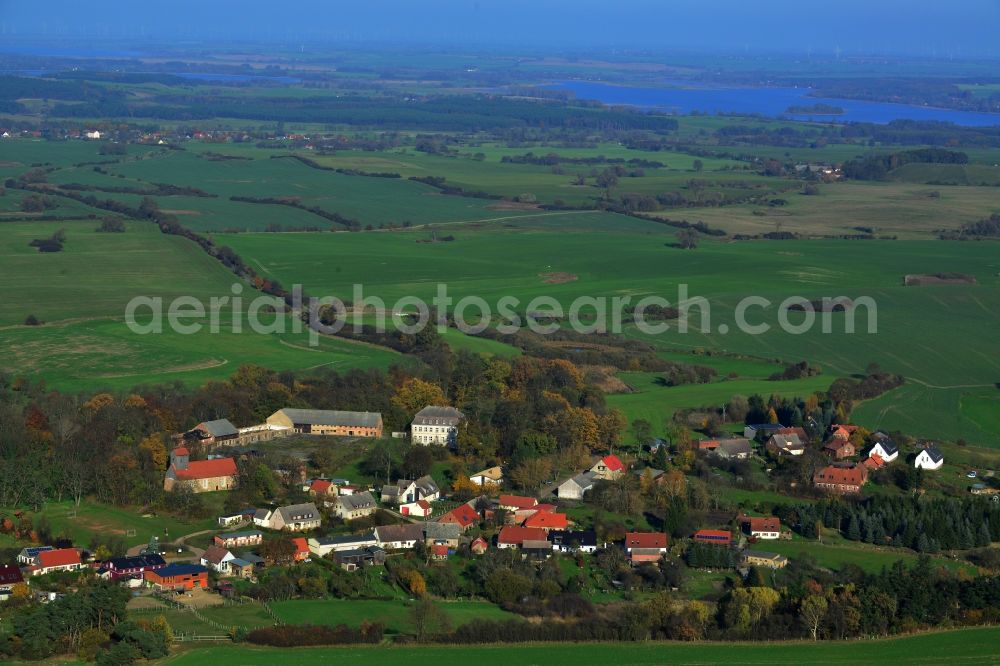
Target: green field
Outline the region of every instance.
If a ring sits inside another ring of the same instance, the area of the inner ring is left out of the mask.
[[[278,617],[284,622],[291,624],[348,625],[357,627],[363,620],[384,622],[388,633],[403,633],[412,632],[411,608],[407,602],[398,600],[389,601],[345,599],[326,599],[322,600],[299,600],[276,602],[270,605]],[[440,607],[449,618],[454,627],[475,619],[506,619],[514,616],[487,602],[456,602],[439,602]]]
[[[552,296],[566,306],[577,296],[630,296],[634,300],[656,293],[676,303],[679,284],[687,284],[689,296],[704,296],[711,304],[709,332],[700,332],[698,310],[687,334],[674,330],[653,336],[627,331],[671,354],[707,349],[784,362],[807,361],[824,369],[823,375],[796,383],[762,381],[745,379],[669,389],[638,381],[640,392],[610,398],[632,415],[664,414],[680,406],[714,405],[736,393],[799,395],[828,387],[833,378],[862,372],[872,361],[907,378],[906,386],[861,406],[857,419],[873,427],[898,428],[914,435],[966,439],[972,444],[1000,446],[1000,430],[983,401],[995,397],[1000,368],[994,336],[987,333],[1000,323],[998,311],[989,306],[1000,298],[1000,260],[994,243],[847,241],[704,243],[695,251],[679,251],[643,234],[598,235],[573,231],[462,231],[453,244],[418,244],[415,233],[333,235],[301,234],[282,237],[280,245],[269,235],[223,235],[218,238],[284,284],[302,283],[309,293],[351,295],[354,283],[363,283],[364,295],[381,297],[389,307],[403,295],[432,299],[440,282],[454,298],[476,294],[494,305],[505,294],[519,298],[522,311],[535,296]],[[806,335],[780,331],[775,305],[791,295],[811,299],[826,296],[872,297],[877,307],[877,334],[868,334],[869,308],[856,310],[857,333],[846,333],[846,314],[830,315],[830,333],[821,333],[822,316]],[[975,274],[977,285],[902,287],[904,274],[958,272]],[[772,301],[769,309],[750,309],[747,321],[771,326],[762,336],[739,331],[733,316],[737,303],[746,296],[762,296]],[[549,285],[543,275],[558,270],[578,279]],[[739,377],[753,370],[744,365],[734,369]],[[730,329],[724,336],[717,332],[723,323]],[[962,407],[967,395],[976,398]]]
[[[902,560],[911,567],[917,559],[917,555],[912,551],[901,549],[878,548],[858,542],[849,542],[835,535],[830,539],[824,538],[824,542],[795,539],[789,541],[779,540],[760,542],[754,547],[760,550],[779,553],[790,558],[806,555],[814,557],[818,566],[836,570],[848,565],[858,566],[867,573],[877,573],[884,568],[888,569],[897,561]],[[962,561],[943,558],[933,558],[933,564],[954,571],[962,569],[974,574],[974,568]]]
[[[507,666],[512,663],[528,666],[557,664],[590,665],[617,664],[624,666],[675,663],[698,665],[743,663],[748,664],[794,663],[815,665],[890,663],[925,664],[994,664],[1000,656],[1000,629],[991,627],[938,632],[892,639],[842,642],[730,643],[656,643],[624,644],[618,643],[482,646],[433,646],[398,648],[322,648],[293,650],[247,647],[220,647],[192,649],[168,659],[169,663],[181,666],[237,666],[269,665],[279,660],[362,662],[374,666],[405,663],[417,666],[473,661],[483,666]]]

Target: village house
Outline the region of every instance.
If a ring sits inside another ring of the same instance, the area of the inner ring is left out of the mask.
[[[200,561],[201,565],[221,574],[229,574],[229,562],[236,558],[229,550],[213,544],[209,546],[201,556]]]
[[[501,466],[496,466],[482,470],[470,475],[469,480],[480,486],[488,486],[492,485],[497,486],[502,485],[503,481],[503,471]]]
[[[498,507],[504,510],[514,512],[527,509],[534,509],[538,504],[537,498],[508,494],[501,494],[498,499]]]
[[[377,546],[378,542],[374,532],[360,534],[338,535],[308,539],[307,545],[311,553],[318,557],[324,557],[334,552],[362,549]]]
[[[727,546],[731,545],[732,541],[732,533],[727,530],[701,529],[693,533],[692,540],[698,543],[704,543]]]
[[[272,513],[269,523],[269,528],[274,530],[305,531],[318,528],[321,524],[321,515],[314,503],[304,503],[279,507]]]
[[[295,550],[293,554],[293,560],[297,562],[309,561],[311,555],[311,551],[306,538],[302,537],[296,537],[292,539]]]
[[[553,530],[548,532],[548,538],[554,551],[565,553],[572,553],[579,552],[592,553],[597,550],[597,539],[596,534],[593,530],[579,531]]]
[[[228,562],[230,575],[236,578],[251,578],[254,574],[257,567],[254,563],[240,557],[235,557]]]
[[[314,479],[308,486],[308,493],[313,497],[320,501],[338,496],[338,487],[331,481],[327,479]]]
[[[183,441],[209,447],[218,445],[234,443],[238,437],[239,431],[228,419],[219,419],[200,423],[182,435]]]
[[[819,489],[842,494],[854,494],[859,492],[867,480],[868,468],[863,465],[830,465],[815,472],[813,479],[814,486]]]
[[[14,596],[26,596],[27,592],[27,586],[24,580],[23,575],[19,567],[10,565],[0,565],[0,602],[5,601]]]
[[[845,424],[834,424],[830,426],[829,437],[844,440],[844,441],[849,440],[851,436],[859,427],[855,425]]]
[[[564,481],[558,485],[556,492],[557,496],[562,499],[573,499],[578,500],[583,499],[585,493],[593,489],[595,476],[593,472],[587,471]]]
[[[395,550],[412,549],[419,542],[424,541],[424,528],[418,524],[406,523],[408,524],[376,526],[375,533],[378,546],[386,550]]]
[[[424,536],[425,544],[429,546],[443,544],[454,550],[458,547],[462,530],[459,525],[452,523],[428,522],[422,524]]]
[[[464,419],[463,413],[453,407],[441,406],[426,406],[415,415],[411,425],[411,440],[415,443],[426,445],[439,445],[454,446],[456,441],[458,424]]]
[[[502,549],[509,548],[517,548],[521,547],[524,541],[539,541],[546,542],[546,548],[551,551],[551,544],[548,543],[546,531],[538,528],[531,528],[509,525],[502,528],[497,538],[497,547]]]
[[[727,460],[745,460],[749,459],[752,451],[750,442],[742,438],[735,438],[731,439],[720,440],[713,453],[720,458]]]
[[[664,533],[649,533],[635,532],[626,534],[624,545],[629,560],[633,565],[643,563],[657,563],[667,551],[668,543],[668,536]]]
[[[553,554],[553,550],[551,544],[546,540],[524,539],[519,547],[522,559],[531,560],[542,560],[549,559]]]
[[[470,550],[473,554],[478,556],[484,554],[488,550],[489,546],[488,542],[481,537],[477,537],[470,545]]]
[[[884,433],[878,432],[872,435],[870,440],[874,442],[868,453],[869,456],[878,455],[884,463],[891,463],[897,459],[899,451],[898,447],[892,439]]]
[[[46,575],[53,572],[78,570],[83,568],[79,550],[72,548],[46,550],[38,552],[29,568],[32,576]]]
[[[142,578],[143,573],[148,570],[155,570],[163,568],[168,565],[163,557],[158,554],[140,554],[142,555],[112,558],[103,563],[98,571],[99,576],[112,580],[117,580],[125,578]]]
[[[854,445],[848,440],[844,440],[840,438],[832,438],[823,446],[823,452],[827,455],[837,460],[841,460],[846,458],[853,457],[856,453]]]
[[[776,433],[767,438],[765,448],[772,454],[776,456],[788,455],[793,456],[799,456],[804,454],[805,450],[805,445],[796,434],[792,433],[788,434]]]
[[[225,490],[229,490],[235,487],[238,472],[235,460],[231,458],[217,458],[199,461],[190,461],[188,448],[179,447],[172,450],[170,456],[171,463],[164,480],[164,490],[170,492],[179,484],[185,484],[195,493]]]
[[[567,515],[562,513],[557,513],[550,511],[537,511],[522,523],[524,527],[533,528],[539,528],[546,531],[553,530],[564,530],[568,528],[569,522]]]
[[[383,433],[383,421],[380,413],[362,412],[284,408],[267,417],[267,423],[271,428],[289,430],[297,434],[381,438]]]
[[[393,485],[382,486],[381,497],[382,502],[394,504],[408,504],[422,499],[431,502],[436,501],[440,496],[440,489],[431,476],[426,475],[416,480],[400,479]]]
[[[874,471],[883,467],[885,463],[881,457],[877,454],[873,453],[863,460],[861,464],[870,471]]]
[[[765,540],[772,539],[779,539],[781,535],[781,525],[780,520],[776,517],[757,517],[741,516],[739,519],[740,526],[744,533],[753,538]]]
[[[615,480],[621,477],[625,471],[625,467],[622,461],[616,455],[612,454],[598,459],[592,466],[589,471],[594,475],[594,478],[604,480]]]
[[[467,530],[479,522],[480,517],[477,511],[467,503],[459,506],[439,518],[437,522],[442,523],[449,523],[457,525],[463,531]]]
[[[27,566],[34,564],[39,553],[46,551],[56,550],[51,546],[33,546],[24,548],[20,551],[17,557],[17,562],[22,565]]]
[[[427,501],[422,499],[415,502],[404,504],[400,506],[400,514],[407,517],[426,518],[430,516],[433,512],[433,506]]]
[[[214,544],[223,548],[236,548],[260,545],[263,541],[263,533],[258,530],[243,531],[219,534],[215,535],[213,539]]]
[[[437,544],[430,547],[429,551],[430,559],[437,561],[447,560],[452,551],[447,545],[441,544]]]
[[[936,470],[941,468],[944,462],[944,456],[935,445],[932,444],[927,446],[918,453],[914,461],[914,467],[919,469],[932,470]]]
[[[250,508],[236,513],[219,516],[218,521],[219,526],[223,527],[227,527],[240,524],[244,522],[252,522],[256,509]]]
[[[333,553],[332,558],[340,567],[349,572],[354,571],[360,567],[365,566],[381,565],[385,563],[386,557],[386,552],[381,548],[374,546],[368,546],[368,547],[337,551]]]
[[[376,512],[378,509],[375,499],[369,491],[366,491],[354,494],[338,496],[333,505],[333,511],[336,516],[344,520],[353,520],[365,517]]]
[[[143,577],[147,584],[159,590],[190,590],[198,588],[207,589],[208,585],[208,569],[202,565],[174,563],[157,570],[144,572]]]
[[[269,508],[256,509],[253,516],[253,524],[260,527],[268,528],[270,527],[273,510]]]
[[[974,495],[981,495],[990,496],[993,501],[1000,501],[1000,488],[996,488],[988,486],[984,483],[979,482],[972,484],[969,488],[969,492]]]
[[[753,550],[745,550],[741,556],[741,565],[748,567],[763,567],[773,569],[783,568],[787,565],[788,561],[787,557],[779,554],[769,552]]]

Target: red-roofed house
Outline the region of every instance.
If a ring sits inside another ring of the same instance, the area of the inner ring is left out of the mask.
[[[699,450],[708,451],[713,451],[718,448],[719,444],[720,444],[719,440],[712,439],[708,440],[699,440],[698,445]]]
[[[614,480],[620,478],[624,473],[625,467],[622,461],[614,454],[610,454],[598,460],[589,470],[594,473],[596,478],[607,480]]]
[[[497,539],[497,548],[503,548],[520,547],[524,541],[545,541],[547,537],[546,531],[539,528],[533,528],[518,526],[506,526],[501,529]]]
[[[498,501],[499,507],[508,511],[515,511],[535,508],[538,504],[538,500],[534,498],[508,494],[501,494]]]
[[[183,447],[179,447],[171,451],[171,464],[165,475],[164,484],[164,491],[172,491],[176,485],[182,483],[187,485],[195,492],[204,492],[224,490],[229,490],[235,486],[237,474],[237,467],[234,458],[218,458],[200,461],[189,461],[189,451]]]
[[[39,552],[34,559],[33,565],[31,571],[31,575],[43,575],[58,571],[71,571],[81,569],[82,565],[79,550],[72,548],[66,548],[43,551]]]
[[[314,479],[309,487],[309,492],[311,496],[322,498],[328,496],[335,496],[338,494],[337,487],[330,480],[322,479]]]
[[[813,478],[814,486],[820,489],[838,493],[849,494],[858,493],[867,480],[868,468],[863,465],[844,466],[840,465],[831,465],[816,471]]]
[[[539,528],[547,531],[552,529],[563,530],[567,528],[569,524],[568,518],[566,514],[550,512],[537,512],[524,521],[523,526],[530,528]]]
[[[854,445],[848,440],[843,439],[839,437],[831,437],[823,447],[824,454],[838,460],[854,456],[856,453]]]
[[[445,544],[436,544],[431,546],[430,551],[431,559],[438,560],[446,560],[449,555],[449,547]]]
[[[657,563],[666,552],[669,539],[665,533],[626,533],[625,546],[631,564]]]
[[[625,546],[627,551],[631,551],[633,548],[648,549],[658,549],[662,552],[666,552],[668,541],[668,536],[664,533],[653,533],[637,532],[635,533],[627,533],[625,539]]]
[[[848,440],[853,433],[857,430],[858,426],[854,425],[845,425],[835,424],[830,426],[830,436],[837,439]]]
[[[295,544],[296,550],[294,556],[294,561],[304,561],[310,559],[311,553],[306,538],[302,537],[296,537],[291,540]]]
[[[26,597],[26,585],[24,581],[22,573],[19,567],[11,565],[0,565],[0,601],[5,601],[11,597],[23,593]]]
[[[468,504],[462,504],[438,519],[438,522],[445,523],[453,523],[458,525],[463,531],[468,529],[474,525],[479,521],[479,515],[473,507]]]
[[[481,555],[487,551],[489,547],[489,545],[487,541],[481,537],[477,537],[470,545],[470,550],[473,554],[477,555]]]
[[[780,539],[781,526],[780,519],[773,517],[755,517],[741,516],[740,523],[744,532],[749,536],[759,539]]]
[[[415,502],[405,504],[400,507],[400,513],[405,516],[424,518],[430,516],[433,511],[433,508],[430,503],[422,499]]]
[[[695,542],[714,544],[729,546],[732,541],[732,533],[727,530],[722,530],[702,529],[695,532],[692,537]]]

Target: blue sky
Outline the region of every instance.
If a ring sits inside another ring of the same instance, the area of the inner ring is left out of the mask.
[[[39,0],[0,0],[0,30],[2,34],[95,37],[142,37],[166,40],[215,40],[352,43],[387,42],[441,46],[502,45],[582,49],[595,48],[691,49],[727,52],[795,52],[832,53],[838,48],[844,53],[899,53],[958,57],[973,56],[1000,57],[996,31],[1000,24],[1000,0],[836,0],[828,3],[805,0],[465,0],[247,0]]]

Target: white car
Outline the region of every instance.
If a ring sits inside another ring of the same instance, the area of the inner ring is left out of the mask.
[[[977,476],[977,472],[976,470],[972,470],[967,473],[967,477],[970,478],[976,478]]]

